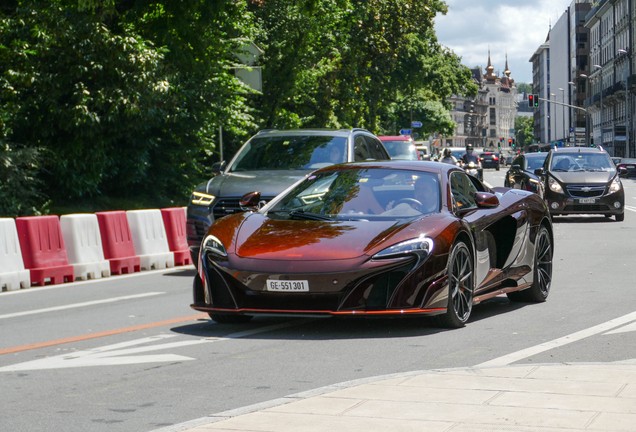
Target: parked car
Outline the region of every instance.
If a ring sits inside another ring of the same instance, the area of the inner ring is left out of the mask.
[[[539,177],[535,174],[535,170],[542,167],[546,158],[548,153],[530,153],[518,155],[513,161],[511,166],[505,176],[504,182],[504,186],[519,189],[521,189],[537,193],[541,183]]]
[[[483,168],[494,168],[498,171],[500,170],[499,155],[493,152],[484,152],[479,155],[481,164]]]
[[[193,192],[187,208],[187,218],[186,235],[193,262],[197,263],[200,246],[204,236],[209,227],[214,221],[231,214],[244,212],[239,200],[246,192],[259,191],[261,197],[258,205],[263,205],[293,184],[317,169],[338,163],[371,160],[387,160],[391,158],[377,137],[364,129],[350,129],[348,130],[307,130],[261,131],[246,142],[228,163],[223,162],[215,163],[211,172],[216,175],[209,180],[198,185]]]
[[[260,196],[256,192],[243,198],[253,212],[236,214],[218,220],[207,230],[200,257],[199,270],[193,281],[193,309],[208,313],[216,322],[235,323],[248,321],[253,315],[368,316],[431,316],[439,326],[453,328],[462,327],[471,316],[472,305],[506,292],[511,301],[542,302],[548,297],[552,281],[553,233],[549,212],[538,195],[504,188],[490,189],[458,167],[434,162],[390,161],[335,165],[316,171],[258,210]]]
[[[583,147],[567,147],[551,150],[548,154],[543,167],[535,170],[535,174],[539,177],[542,184],[543,197],[552,215],[587,214],[601,214],[607,217],[614,216],[617,221],[623,221],[625,196],[623,187],[616,168],[607,153],[603,149]]]
[[[407,136],[377,136],[380,140],[393,160],[421,160],[419,154],[411,137]]]
[[[636,177],[636,159],[628,158],[622,158],[617,164],[617,169],[621,177]]]

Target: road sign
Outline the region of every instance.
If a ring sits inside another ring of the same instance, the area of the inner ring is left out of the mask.
[[[414,128],[421,128],[422,126],[422,122],[418,121],[413,121],[411,127]]]
[[[411,129],[402,129],[399,131],[400,135],[411,135],[412,131]]]

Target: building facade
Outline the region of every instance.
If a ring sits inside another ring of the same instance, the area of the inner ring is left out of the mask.
[[[509,148],[508,139],[514,138],[514,119],[517,113],[516,87],[509,71],[507,59],[504,73],[501,78],[494,72],[489,53],[488,64],[485,75],[480,68],[471,70],[474,79],[479,88],[478,94],[473,98],[465,98],[457,96],[450,97],[448,101],[452,106],[451,115],[457,126],[452,136],[444,137],[433,137],[439,139],[444,147],[464,147],[469,143],[476,147],[482,147],[486,149]]]
[[[530,60],[533,68],[533,93],[539,95],[539,107],[534,110],[534,140],[539,143],[550,143],[553,138],[550,120],[551,108],[550,99],[551,88],[550,85],[550,33],[549,32],[546,40],[535,52]]]

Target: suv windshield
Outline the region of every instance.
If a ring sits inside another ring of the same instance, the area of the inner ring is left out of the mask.
[[[318,135],[294,135],[288,136],[255,137],[244,147],[229,171],[274,170],[316,169],[338,163],[347,162],[346,146],[347,142],[347,137],[342,137]]]
[[[615,169],[614,165],[607,154],[599,153],[557,153],[552,156],[550,170],[555,171],[611,171]]]
[[[526,155],[527,166],[526,170],[529,171],[533,171],[543,166],[547,153],[541,153],[543,154],[533,155]]]
[[[312,175],[293,189],[269,210],[268,214],[274,217],[306,219],[345,219],[392,220],[423,215],[440,211],[440,188],[437,174],[405,170],[379,169],[341,169],[343,170],[323,172]]]

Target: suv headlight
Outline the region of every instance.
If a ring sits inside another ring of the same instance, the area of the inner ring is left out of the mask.
[[[609,188],[609,192],[610,194],[613,193],[620,191],[622,184],[618,176],[617,175],[611,183]]]
[[[208,206],[214,201],[216,197],[215,196],[199,192],[193,192],[191,198],[191,203],[195,205]]]
[[[398,258],[411,254],[417,254],[421,259],[425,259],[433,249],[434,243],[431,238],[421,236],[418,238],[405,241],[389,247],[376,254],[371,258],[376,259]]]
[[[551,176],[548,181],[549,185],[549,188],[553,191],[559,193],[563,193],[563,189],[559,182],[554,179]]]
[[[216,237],[212,235],[207,235],[204,239],[202,243],[202,251],[207,252],[223,257],[227,257],[227,252],[224,246],[220,240]]]

